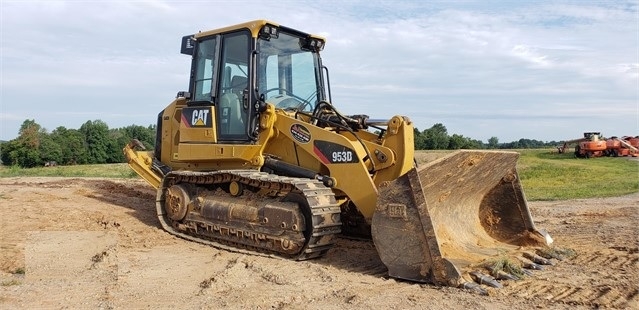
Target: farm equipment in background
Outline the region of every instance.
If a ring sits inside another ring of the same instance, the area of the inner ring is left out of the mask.
[[[625,136],[620,139],[614,136],[606,140],[607,149],[604,153],[605,155],[610,156],[616,157],[621,156],[630,156],[635,157],[639,156],[639,151],[637,147],[639,143],[639,137],[633,137]]]
[[[372,119],[365,115],[342,115],[332,103],[327,69],[322,63],[320,52],[324,47],[325,39],[264,20],[259,20],[183,37],[181,52],[192,57],[189,90],[182,92],[158,115],[155,150],[147,152],[134,140],[122,149],[131,168],[157,190],[156,209],[162,228],[177,236],[231,251],[304,260],[323,256],[331,249],[338,234],[371,238],[390,276],[414,281],[465,287],[487,282],[492,276],[478,271],[483,261],[506,257],[527,261],[524,268],[536,268],[528,259],[550,263],[534,253],[553,242],[547,233],[534,225],[516,169],[519,153],[491,151],[459,151],[419,167],[414,163],[414,126],[407,116],[394,116],[389,119]]]
[[[635,137],[625,136],[620,139],[614,136],[607,139],[601,136],[600,132],[585,132],[583,138],[574,139],[565,141],[561,146],[556,146],[559,154],[565,153],[567,149],[573,145],[575,145],[574,154],[576,157],[585,158],[607,156],[611,156],[615,157],[620,156],[631,156],[635,157],[639,156],[639,136]]]
[[[629,149],[633,149],[634,148],[635,153],[639,153],[639,136],[633,136],[635,137],[629,136],[626,136],[622,137],[622,141],[623,141],[629,145],[627,146]]]
[[[565,153],[570,146],[575,145],[574,153],[576,157],[585,158],[604,156],[607,148],[606,140],[603,140],[599,132],[585,132],[583,138],[568,140],[563,143],[563,145],[557,147],[559,153]]]
[[[639,149],[639,136],[632,137],[630,136],[626,136],[622,137],[622,140],[626,141],[629,145],[637,149]]]
[[[575,156],[578,157],[587,158],[604,156],[604,152],[606,151],[607,147],[606,140],[600,139],[602,138],[600,132],[584,132],[584,141],[579,142],[577,146],[575,146]]]
[[[577,138],[579,139],[566,140],[562,145],[558,146],[557,145],[557,149],[558,153],[562,154],[566,153],[566,151],[574,145],[587,140],[585,139],[587,138]]]

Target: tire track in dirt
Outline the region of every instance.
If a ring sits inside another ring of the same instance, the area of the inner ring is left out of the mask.
[[[10,261],[0,273],[3,281],[16,279],[10,272],[24,265],[24,234],[29,231],[92,231],[107,232],[117,237],[117,248],[112,252],[102,249],[86,253],[83,262],[96,267],[85,272],[88,278],[97,272],[105,272],[110,277],[86,283],[88,289],[95,291],[98,304],[105,306],[151,308],[224,308],[323,309],[327,308],[354,309],[366,308],[429,309],[451,308],[520,310],[533,308],[576,309],[600,308],[639,309],[637,285],[639,261],[637,243],[639,216],[639,195],[612,198],[530,203],[531,210],[538,226],[549,231],[558,246],[573,248],[577,254],[518,282],[505,281],[503,290],[490,290],[490,296],[477,296],[461,289],[413,283],[389,278],[372,242],[338,238],[336,246],[324,257],[316,260],[300,262],[249,256],[212,249],[173,237],[161,229],[155,214],[155,191],[141,180],[113,180],[74,178],[0,178],[0,196],[5,214],[2,222],[0,259]],[[65,306],[81,308],[86,298],[66,292],[64,287],[53,289],[46,283],[23,283],[0,288],[0,302],[11,308],[20,308],[20,304],[38,305],[41,294],[52,293],[51,299],[63,301]],[[94,264],[90,256],[106,252],[105,261]]]
[[[557,243],[575,250],[575,256],[548,267],[543,271],[536,271],[533,276],[522,281],[509,283],[505,291],[518,297],[533,300],[595,308],[604,307],[622,309],[639,307],[638,290],[639,250],[637,246],[637,236],[638,228],[634,225],[628,225],[629,222],[639,223],[639,214],[636,207],[627,207],[636,203],[638,194],[618,198],[582,200],[544,203],[539,201],[541,213],[545,216],[539,218],[552,231]]]
[[[589,306],[598,307],[604,305],[610,305],[617,308],[627,308],[636,298],[638,291],[636,282],[633,290],[632,285],[632,280],[629,279],[628,275],[637,271],[639,266],[639,254],[637,254],[637,248],[621,248],[626,250],[620,250],[616,248],[610,248],[589,253],[585,253],[574,258],[570,263],[586,270],[597,270],[593,273],[599,276],[591,281],[595,286],[588,289],[580,289],[581,294],[576,294],[561,299],[570,302],[582,302]],[[604,270],[607,272],[596,272],[600,270]]]
[[[632,308],[630,304],[636,304],[637,289],[632,289],[628,291],[626,286],[615,287],[608,284],[598,285],[586,287],[568,283],[549,283],[548,281],[527,280],[511,285],[511,290],[516,290],[515,296],[520,298],[544,300],[570,305],[578,305],[598,308],[601,307],[609,307],[621,309]]]

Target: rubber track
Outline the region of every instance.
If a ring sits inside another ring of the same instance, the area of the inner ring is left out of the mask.
[[[302,178],[286,177],[253,170],[223,170],[221,171],[204,172],[174,171],[169,173],[164,178],[156,196],[156,209],[158,217],[163,228],[170,233],[179,237],[227,251],[245,254],[270,257],[303,260],[321,257],[334,245],[335,236],[341,232],[341,222],[337,222],[320,224],[320,220],[327,218],[333,218],[340,213],[340,208],[335,199],[332,190],[316,180]],[[207,185],[228,183],[234,181],[247,185],[276,192],[278,196],[283,196],[291,192],[298,192],[305,197],[310,208],[311,222],[306,228],[311,230],[309,239],[297,254],[293,255],[280,254],[267,248],[258,248],[238,243],[229,242],[225,240],[218,240],[204,239],[192,234],[176,230],[165,216],[163,204],[166,190],[175,183],[186,183],[198,185]]]

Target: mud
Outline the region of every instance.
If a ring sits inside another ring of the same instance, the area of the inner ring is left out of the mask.
[[[155,192],[144,181],[68,178],[2,178],[0,182],[0,208],[2,212],[0,236],[0,309],[62,308],[85,309],[100,308],[129,308],[280,309],[439,309],[443,308],[512,309],[551,308],[556,309],[639,308],[639,241],[639,194],[613,198],[529,203],[536,226],[549,230],[557,245],[573,249],[578,254],[519,281],[505,281],[502,289],[487,289],[490,295],[482,296],[460,289],[412,283],[388,278],[372,242],[341,239],[324,258],[301,262],[231,253],[179,239],[161,230],[155,214]]]

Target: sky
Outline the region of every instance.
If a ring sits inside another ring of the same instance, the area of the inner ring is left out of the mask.
[[[328,40],[321,59],[329,69],[333,103],[344,115],[366,114],[375,119],[389,119],[394,115],[407,115],[421,132],[440,122],[452,133],[486,142],[493,136],[501,142],[512,142],[522,138],[546,141],[562,141],[581,137],[583,132],[598,131],[604,136],[639,136],[639,3],[635,1],[410,1],[393,0],[293,1],[135,1],[24,1],[0,0],[0,141],[17,138],[20,125],[27,119],[32,119],[50,132],[59,126],[76,129],[89,120],[103,120],[111,128],[154,124],[158,112],[173,100],[177,92],[188,88],[190,57],[179,53],[182,36],[257,19],[265,19],[306,32],[323,36]]]

